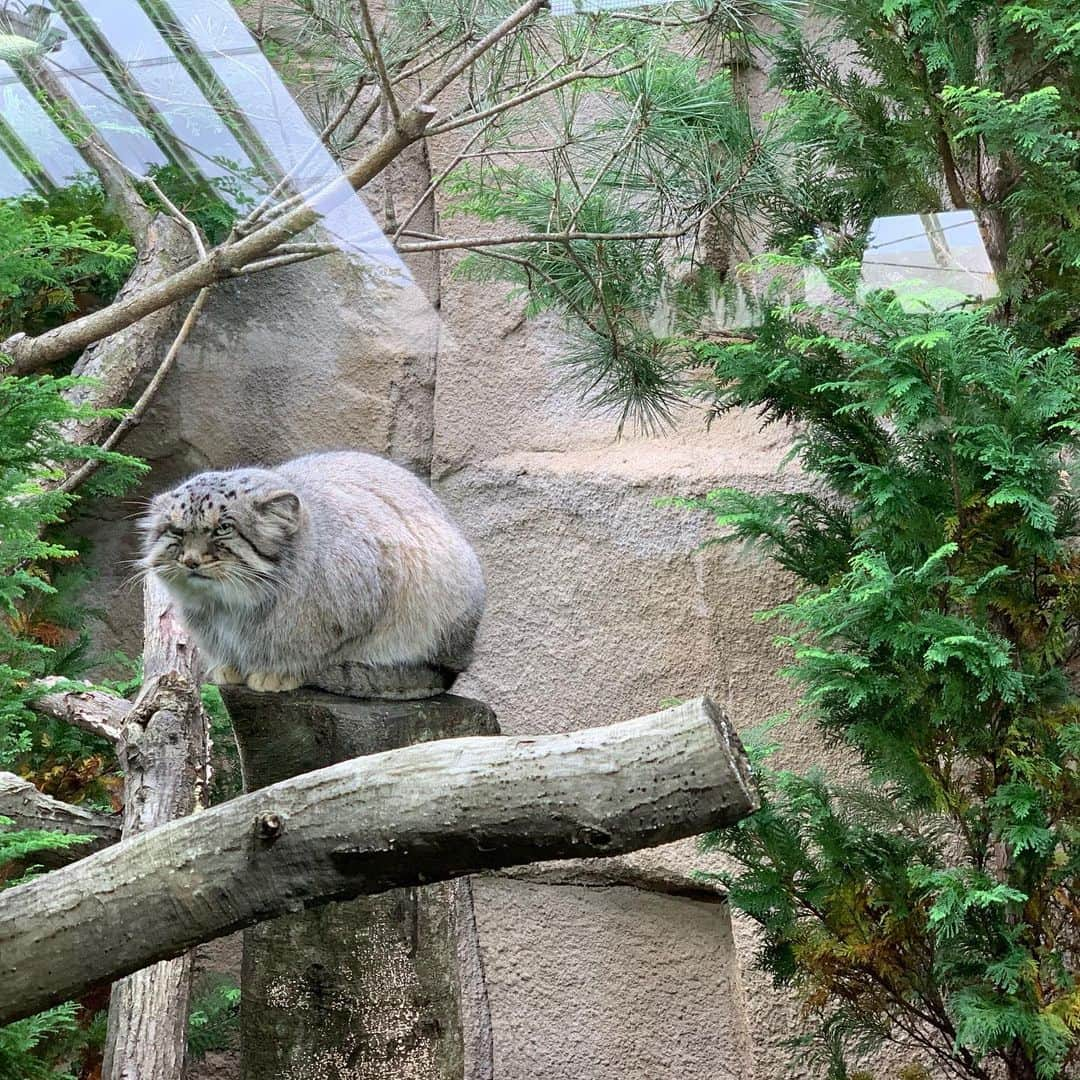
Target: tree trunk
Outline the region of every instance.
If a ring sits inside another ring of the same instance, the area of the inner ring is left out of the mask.
[[[276,916],[333,901],[532,861],[610,855],[661,844],[732,824],[758,806],[744,753],[726,719],[708,699],[697,699],[659,714],[564,735],[446,739],[361,758],[290,779],[150,831],[0,895],[0,1023],[25,1016],[197,944]]]
[[[207,720],[201,704],[197,653],[175,616],[171,603],[162,587],[151,574],[145,581],[144,686],[126,718],[118,751],[125,778],[124,842],[192,812],[203,802],[207,779],[208,742]],[[188,1012],[192,971],[191,954],[160,962],[115,984],[110,999],[107,1040],[102,1080],[180,1080],[186,1058]]]
[[[321,1080],[408,1076],[414,1080],[463,1080],[463,1048],[452,895],[464,882],[446,882],[418,888],[400,888],[260,923],[245,932],[241,1009],[242,1080],[309,1075],[315,1069]],[[499,734],[493,712],[482,703],[448,695],[421,701],[395,702],[342,698],[315,691],[272,697],[236,687],[225,692],[240,751],[247,792],[338,762],[439,738]]]

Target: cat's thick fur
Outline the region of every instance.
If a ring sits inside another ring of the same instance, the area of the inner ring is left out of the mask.
[[[411,473],[379,457],[353,452],[311,454],[270,469],[248,468],[202,473],[154,499],[144,521],[144,565],[160,578],[179,605],[183,620],[211,665],[215,682],[244,682],[258,690],[287,690],[312,681],[323,671],[343,663],[398,668],[421,664],[458,673],[467,666],[486,594],[479,559],[430,490]]]

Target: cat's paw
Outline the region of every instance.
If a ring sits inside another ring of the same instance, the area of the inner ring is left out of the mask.
[[[247,678],[236,669],[228,665],[214,666],[207,674],[206,681],[218,686],[229,685],[243,685]]]
[[[288,675],[281,675],[276,673],[254,672],[247,677],[247,684],[249,688],[261,692],[282,692],[296,689],[302,685],[302,680]]]

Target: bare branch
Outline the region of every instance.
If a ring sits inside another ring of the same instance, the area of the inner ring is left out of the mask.
[[[469,151],[476,142],[492,126],[490,121],[476,131],[451,161],[429,184],[425,190],[406,215],[394,233],[392,240],[396,243],[404,231],[427,201],[467,155]]]
[[[365,87],[370,86],[369,80],[365,77],[358,80],[350,92],[345,98],[336,113],[328,121],[320,133],[319,139],[328,150],[331,148],[331,136],[348,116]]]
[[[123,724],[131,708],[131,703],[120,697],[98,690],[67,690],[43,694],[28,703],[30,709],[40,715],[58,719],[90,733],[107,739],[115,744],[119,741]],[[41,680],[36,684],[45,689],[68,683],[72,680],[53,676]]]
[[[596,72],[589,68],[576,70],[558,78],[542,84],[487,109],[473,113],[433,126],[428,133],[431,138],[456,129],[500,114],[571,83],[584,80],[613,78],[638,69],[645,65],[643,60],[635,63],[613,71]]]
[[[201,232],[192,220],[179,209],[160,187],[151,175],[147,174],[140,179],[150,188],[165,207],[168,213],[187,230],[195,248],[201,258],[205,258],[208,253]]]
[[[103,453],[112,450],[126,435],[133,428],[139,424],[174,364],[182,346],[189,336],[211,292],[210,286],[198,292],[178,332],[155,373],[129,412],[121,420],[109,436],[98,446]],[[74,491],[101,467],[103,459],[99,457],[89,458],[60,485],[60,490],[67,492]]]
[[[144,584],[144,683],[127,719],[118,752],[124,772],[123,848],[141,837],[205,806],[209,755],[207,718],[201,704],[198,653],[179,621],[164,587],[151,575]],[[128,976],[113,986],[109,1004],[108,1032],[102,1071],[103,1080],[123,1080],[130,1077],[178,1077],[186,1057],[189,1000],[193,959],[187,955],[167,960]]]
[[[474,65],[477,60],[504,38],[537,13],[550,7],[550,0],[528,0],[464,54],[441,75],[432,86],[425,91],[420,100],[425,104],[430,104],[465,71]]]
[[[296,777],[153,830],[0,896],[0,1024],[33,1013],[156,959],[177,955],[198,943],[298,908],[530,861],[618,854],[733,824],[758,806],[745,757],[729,722],[710,701],[701,698],[655,715],[564,735],[443,739],[348,761]],[[424,799],[416,798],[418,778],[423,777]]]
[[[271,256],[271,257],[248,264],[232,272],[233,276],[241,277],[260,272],[311,260],[339,250],[331,245],[322,245],[316,250]]]
[[[574,230],[451,238],[424,239],[416,243],[398,243],[396,248],[403,253],[446,250],[465,248],[479,250],[489,247],[534,243],[565,243],[578,240],[597,241],[638,241],[679,239],[686,236],[700,225],[710,213],[734,192],[745,179],[758,155],[758,147],[751,148],[738,173],[731,183],[702,210],[689,220],[675,228],[660,230],[613,232],[598,232]],[[405,232],[404,235],[425,235]]]
[[[401,123],[401,112],[393,90],[393,86],[378,42],[378,38],[367,0],[357,0],[371,55],[371,60],[376,72],[382,92],[383,104],[388,107],[396,127]]]
[[[474,35],[470,33],[454,41],[439,52],[434,54],[425,60],[395,75],[393,84],[397,85],[417,76],[429,67],[462,48]]]

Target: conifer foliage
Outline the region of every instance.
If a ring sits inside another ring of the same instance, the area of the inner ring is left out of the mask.
[[[820,1023],[816,1038],[836,1056],[890,1037],[975,1077],[991,1077],[994,1058],[1014,1077],[1057,1078],[1076,1056],[1080,1003],[1076,964],[1080,939],[1080,701],[1068,675],[1080,647],[1080,571],[1074,442],[1080,422],[1080,378],[1073,346],[1028,348],[983,310],[921,308],[885,292],[858,297],[858,266],[843,265],[828,274],[833,303],[770,304],[754,342],[700,351],[716,372],[718,409],[753,407],[769,422],[792,422],[798,432],[794,452],[810,484],[801,491],[764,495],[719,489],[704,500],[729,540],[759,544],[802,583],[796,599],[767,614],[784,625],[803,718],[813,721],[832,744],[857,752],[869,780],[864,786],[761,767],[768,801],[760,813],[709,840],[740,867],[726,876],[733,903],[763,926],[762,962],[778,981],[798,986]]]
[[[800,253],[766,258],[759,281],[775,275],[776,285],[759,298],[760,320],[741,342],[698,345],[715,408],[757,410],[766,423],[790,424],[800,476],[772,494],[717,490],[699,504],[715,516],[725,541],[755,545],[796,577],[796,599],[766,614],[781,626],[799,699],[795,715],[861,764],[863,780],[769,769],[769,745],[757,749],[766,802],[760,813],[708,842],[729,856],[731,902],[763,928],[760,961],[776,980],[799,990],[810,1020],[804,1042],[819,1050],[829,1077],[847,1077],[862,1052],[887,1041],[904,1046],[913,1075],[928,1067],[949,1076],[1042,1080],[1073,1075],[1080,1064],[1080,717],[1076,661],[1080,648],[1080,561],[1076,445],[1080,411],[1080,246],[1080,26],[1073,3],[999,0],[817,0],[804,23],[773,41],[774,83],[783,96],[772,127],[777,187],[760,208],[774,250]],[[968,208],[974,213],[1002,293],[990,303],[865,291],[858,265],[875,216]],[[828,300],[792,302],[792,286],[811,271]]]

